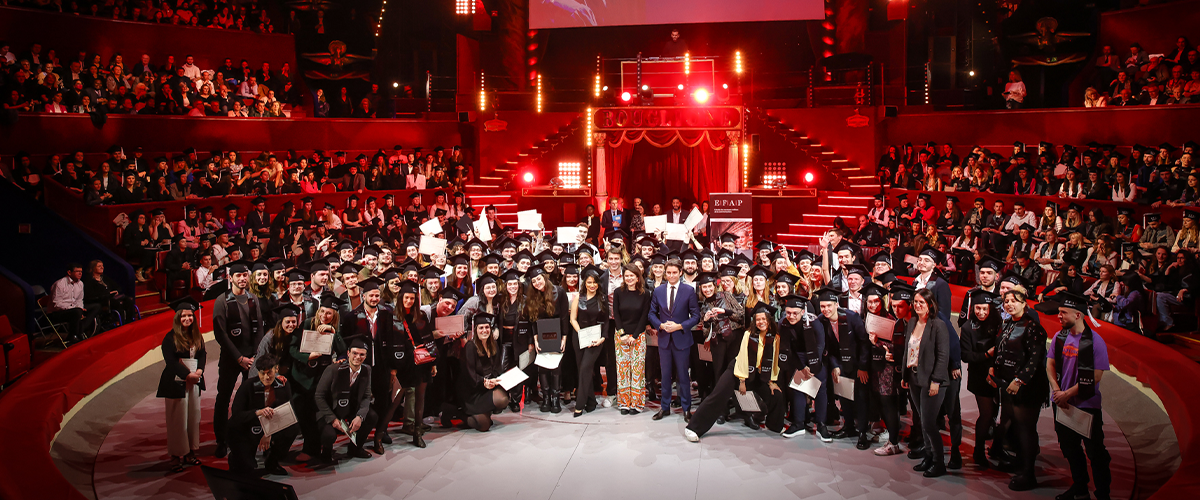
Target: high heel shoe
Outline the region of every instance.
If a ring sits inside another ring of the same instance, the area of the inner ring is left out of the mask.
[[[585,412],[583,410],[575,409],[577,410],[573,410],[573,418],[578,418],[582,416]]]

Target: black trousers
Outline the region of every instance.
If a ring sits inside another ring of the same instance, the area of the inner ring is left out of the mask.
[[[862,383],[857,377],[857,372],[854,375],[854,401],[835,395],[841,404],[841,409],[844,419],[844,426],[851,426],[859,432],[866,432],[869,430],[868,413],[870,395],[870,389],[869,384]]]
[[[950,451],[952,455],[960,452],[963,429],[961,411],[960,394],[963,380],[962,378],[956,379],[952,379],[939,387],[945,394],[941,411],[947,416],[948,421],[947,426],[949,430],[950,438]]]
[[[939,387],[938,395],[932,396],[927,395],[930,387],[915,385],[910,378],[909,385],[909,390],[915,403],[914,408],[914,413],[920,413],[922,421],[919,429],[923,436],[926,450],[926,459],[932,461],[936,464],[944,464],[944,453],[937,416],[947,392]]]
[[[1034,475],[1036,458],[1040,453],[1040,445],[1036,427],[1040,412],[1040,406],[1030,406],[1018,405],[1013,402],[1012,395],[1005,391],[1001,391],[1001,410],[1000,427],[994,432],[993,449],[1002,450],[1007,439],[1012,435],[1017,441],[1018,474]]]
[[[391,391],[393,377],[388,370],[381,369],[377,372],[372,372],[372,392],[374,400],[371,405],[372,411],[376,416],[375,429],[376,439],[381,439],[386,433],[393,409],[393,395]]]
[[[225,438],[227,434],[227,427],[231,399],[239,376],[246,381],[250,371],[244,369],[234,360],[224,358],[219,361],[218,368],[218,376],[217,393],[214,411],[214,432],[219,444],[225,443]]]
[[[778,433],[782,431],[784,427],[784,419],[787,406],[783,388],[781,386],[778,391],[772,391],[768,382],[759,382],[754,385],[753,392],[757,395],[762,412],[765,416],[765,422],[767,429],[773,432]]]
[[[100,309],[94,309],[89,311],[85,311],[80,308],[71,308],[73,309],[62,310],[49,313],[48,318],[53,322],[64,322],[67,326],[67,332],[68,338],[75,339],[82,339],[84,327],[94,320]]]
[[[1088,468],[1089,459],[1091,464],[1091,475],[1095,482],[1097,498],[1106,498],[1110,495],[1111,473],[1110,467],[1111,457],[1104,444],[1103,419],[1100,409],[1085,408],[1081,410],[1093,415],[1090,438],[1086,438],[1068,427],[1056,422],[1055,429],[1060,447],[1069,464],[1073,481],[1072,488],[1080,492],[1085,492],[1089,481]],[[1057,413],[1058,407],[1052,406]]]
[[[575,399],[575,410],[586,409],[590,411],[596,407],[595,390],[595,379],[592,375],[596,370],[597,361],[605,348],[603,343],[600,347],[580,348],[576,340],[572,339],[567,342],[572,343],[577,372],[577,389]],[[609,372],[615,387],[615,370]]]
[[[256,419],[251,419],[246,422],[230,427],[227,439],[230,450],[228,462],[230,471],[245,472],[253,472],[257,467],[257,447],[263,436],[263,431]],[[266,462],[268,466],[275,466],[286,456],[300,429],[295,425],[274,434],[270,437],[270,447]]]
[[[315,404],[314,392],[303,388],[298,384],[292,384],[292,406],[303,441],[303,449],[311,455],[315,455],[319,451],[320,433],[317,418],[317,408]]]
[[[702,436],[711,429],[719,416],[726,413],[730,400],[734,397],[734,393],[739,387],[740,381],[734,374],[733,366],[731,365],[719,376],[709,397],[703,399],[688,423],[687,427],[698,435]]]
[[[350,446],[355,449],[360,449],[364,446],[370,432],[375,426],[378,419],[376,414],[373,410],[369,410],[367,416],[361,423],[360,427],[355,433],[355,439],[358,444],[351,444]],[[321,446],[320,451],[322,455],[332,455],[334,444],[338,436],[343,433],[333,427],[332,423],[322,425],[320,438]],[[348,425],[354,419],[350,419],[346,421]]]
[[[791,420],[794,426],[804,426],[808,407],[811,402],[815,411],[815,421],[820,424],[825,425],[827,416],[829,391],[827,382],[829,373],[827,369],[823,370],[813,375],[822,383],[814,399],[810,398],[801,391],[792,389],[788,385],[785,390],[791,391],[793,410]]]

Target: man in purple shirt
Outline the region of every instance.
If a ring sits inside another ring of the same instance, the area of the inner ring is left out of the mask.
[[[1069,464],[1073,482],[1066,492],[1057,496],[1057,500],[1088,499],[1088,463],[1090,459],[1097,499],[1108,500],[1111,480],[1110,455],[1105,446],[1102,426],[1101,397],[1098,385],[1104,371],[1110,370],[1106,346],[1102,338],[1088,326],[1086,317],[1088,308],[1087,299],[1078,294],[1064,292],[1059,294],[1060,305],[1058,315],[1063,328],[1055,337],[1047,355],[1047,372],[1056,412],[1072,406],[1092,416],[1090,434],[1086,437],[1056,420],[1055,429],[1062,452]]]

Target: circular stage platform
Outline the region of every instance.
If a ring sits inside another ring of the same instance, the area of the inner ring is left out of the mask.
[[[293,445],[292,461],[283,463],[290,476],[267,478],[292,485],[301,499],[378,499],[620,499],[624,495],[661,499],[822,498],[916,499],[961,497],[974,499],[1052,498],[1070,486],[1069,473],[1055,440],[1050,410],[1044,410],[1038,427],[1043,448],[1038,464],[1039,489],[1018,494],[1007,489],[1009,475],[995,470],[979,472],[969,459],[974,442],[974,422],[977,415],[973,397],[963,390],[964,468],[941,478],[927,479],[911,469],[916,462],[902,455],[882,457],[855,448],[853,439],[825,444],[810,434],[789,440],[768,431],[753,431],[737,422],[716,426],[696,445],[681,437],[684,424],[681,414],[656,422],[650,418],[657,407],[635,416],[622,416],[616,408],[604,408],[575,419],[567,408],[560,414],[539,413],[534,406],[518,414],[504,412],[491,432],[436,428],[425,437],[429,447],[418,450],[393,433],[396,443],[386,447],[386,454],[369,459],[344,460],[335,467],[316,471],[294,461],[300,443]],[[95,499],[191,499],[211,497],[199,467],[169,475],[163,422],[164,403],[149,390],[109,431],[95,457],[94,479]],[[1134,486],[1134,457],[1129,444],[1110,416],[1105,414],[1106,443],[1112,456],[1113,498],[1129,499]],[[206,464],[225,469],[225,461],[210,457],[214,446],[211,423],[215,389],[203,393],[202,459]],[[217,387],[214,376],[207,381],[209,388]],[[86,432],[66,426],[64,432]],[[157,374],[160,365],[145,368]]]

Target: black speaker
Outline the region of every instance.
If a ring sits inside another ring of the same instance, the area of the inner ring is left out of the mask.
[[[759,134],[751,134],[750,138],[751,140],[751,151],[755,153],[761,153],[761,140]]]
[[[885,114],[885,118],[894,118],[898,116],[898,106],[885,105],[884,108]]]
[[[462,123],[467,123],[470,121],[469,117],[469,113],[465,111],[463,111],[458,113],[458,118],[461,124]]]

